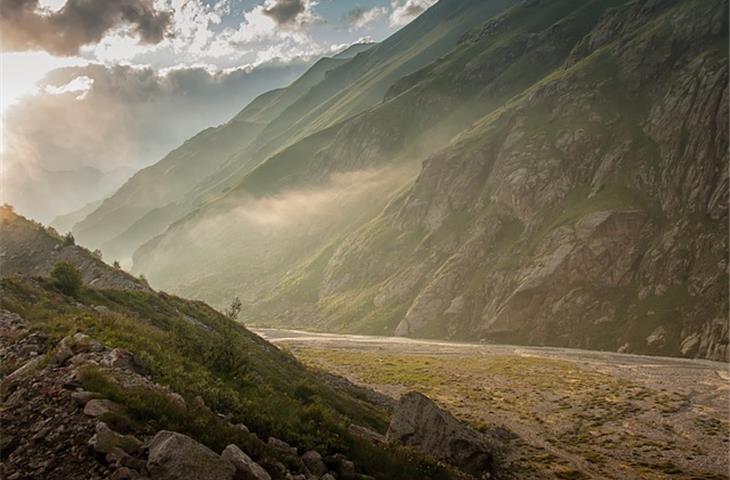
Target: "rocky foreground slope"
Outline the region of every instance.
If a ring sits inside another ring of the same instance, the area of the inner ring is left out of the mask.
[[[80,247],[65,245],[54,233],[2,207],[2,254],[15,262],[9,271],[0,263],[0,452],[2,477],[11,480],[41,478],[55,480],[83,479],[220,480],[346,480],[414,478],[452,479],[472,477],[399,446],[398,442],[383,444],[389,416],[374,393],[355,388],[345,381],[327,382],[293,358],[201,302],[192,302],[149,289],[142,283],[104,264]],[[30,272],[18,276],[17,265],[45,265],[40,256],[64,261],[83,272],[84,285],[75,290],[66,288],[67,278],[32,267]],[[131,283],[116,282],[101,288],[91,287],[98,271]],[[478,478],[491,475],[492,463],[486,471],[474,473]]]

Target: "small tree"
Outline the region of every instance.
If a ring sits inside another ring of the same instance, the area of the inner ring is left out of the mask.
[[[242,302],[237,295],[233,300],[228,308],[224,313],[229,319],[236,322],[238,318],[242,309]]]
[[[69,232],[64,236],[63,241],[63,245],[66,246],[70,246],[75,245],[75,239],[72,233],[70,232]]]
[[[218,340],[215,345],[214,349],[211,353],[213,367],[225,375],[234,376],[241,373],[245,370],[247,362],[246,354],[240,349],[240,345],[236,334],[234,322],[236,322],[242,310],[242,303],[238,296],[234,298],[229,307],[223,312],[229,321],[225,322],[223,326]]]
[[[82,285],[82,278],[80,273],[75,266],[67,262],[58,262],[54,267],[51,273],[51,277],[56,288],[63,293],[70,296],[77,297],[80,293]]]
[[[118,270],[122,269],[121,268],[121,266],[118,260],[115,260],[113,263],[113,267]]]

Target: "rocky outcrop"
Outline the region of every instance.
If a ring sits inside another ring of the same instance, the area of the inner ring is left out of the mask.
[[[48,276],[57,262],[68,262],[74,265],[79,271],[85,284],[96,288],[109,289],[151,291],[146,284],[121,270],[109,267],[99,258],[84,248],[67,242],[54,231],[14,213],[10,207],[2,206],[0,210],[0,227],[2,234],[0,241],[0,277],[19,275],[24,276]]]
[[[493,454],[482,434],[461,423],[446,411],[440,408],[426,396],[417,392],[411,392],[402,396],[398,406],[393,413],[386,437],[387,442],[412,447],[424,453],[456,466],[481,478],[489,478],[493,469]]]
[[[4,479],[45,478],[52,480],[100,479],[129,480],[185,480],[190,478],[217,480],[314,480],[327,477],[339,480],[369,480],[358,472],[355,464],[342,455],[323,458],[318,451],[310,450],[299,457],[297,448],[278,438],[270,437],[267,446],[243,425],[230,423],[225,415],[211,410],[199,396],[188,404],[182,396],[150,379],[150,368],[133,352],[117,348],[112,349],[88,335],[80,332],[64,337],[55,345],[37,332],[33,332],[29,323],[19,315],[0,310],[0,356],[6,364],[18,367],[2,379],[3,400],[0,418],[0,455],[3,461],[0,472]],[[83,389],[89,369],[122,391],[134,389],[138,395],[155,394],[182,412],[190,408],[198,409],[196,415],[206,415],[247,439],[246,445],[259,445],[250,452],[243,451],[243,445],[229,444],[220,455],[196,440],[182,433],[165,430],[150,434],[154,421],[141,425],[124,419],[120,432],[119,419],[129,418],[128,405],[112,400],[102,393]]]

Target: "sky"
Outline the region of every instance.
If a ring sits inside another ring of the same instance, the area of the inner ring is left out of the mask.
[[[200,130],[226,121],[260,93],[290,83],[318,58],[337,53],[352,44],[382,40],[418,16],[436,0],[3,0],[0,16],[0,188],[1,200],[25,206],[31,216],[47,221],[55,215],[77,208],[101,193],[71,195],[65,191],[54,192],[56,172],[64,172],[65,188],[78,191],[86,187],[74,184],[72,172],[81,171],[86,182],[91,178],[89,167],[105,175],[108,188],[114,188],[133,171],[150,164]],[[43,188],[45,195],[33,195]]]

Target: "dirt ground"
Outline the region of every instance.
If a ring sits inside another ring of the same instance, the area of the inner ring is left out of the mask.
[[[477,427],[504,426],[518,435],[504,461],[514,478],[617,479],[728,479],[730,436],[730,375],[727,364],[707,361],[619,354],[557,348],[525,347],[414,340],[401,338],[312,333],[288,330],[262,329],[255,332],[291,351],[305,364],[345,376],[352,381],[397,398],[406,391],[417,390],[427,394],[458,417]]]

